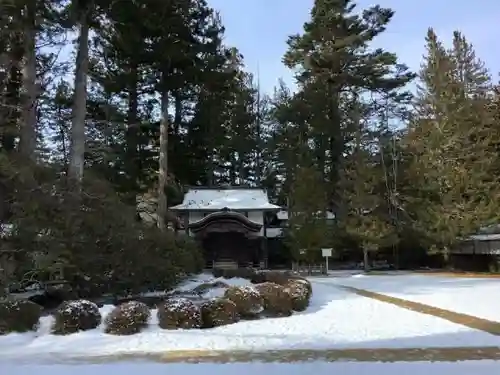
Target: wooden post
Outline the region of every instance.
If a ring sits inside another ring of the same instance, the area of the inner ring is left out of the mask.
[[[263,230],[263,236],[261,240],[261,246],[263,259],[264,268],[267,269],[269,268],[268,263],[268,246],[267,239],[268,241],[267,234],[267,227],[266,212],[262,210]]]
[[[190,214],[189,211],[183,213],[183,219],[184,231],[186,235],[190,235],[189,230],[189,218]]]
[[[264,264],[266,269],[269,269],[268,256],[268,244],[267,239],[268,238],[264,237]]]

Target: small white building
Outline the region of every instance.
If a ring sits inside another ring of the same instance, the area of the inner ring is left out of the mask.
[[[191,236],[195,236],[201,243],[205,257],[210,266],[221,266],[242,267],[253,266],[267,267],[266,222],[265,218],[268,213],[278,212],[282,207],[270,203],[266,191],[259,188],[241,188],[237,187],[221,188],[209,188],[197,187],[189,189],[180,205],[169,207],[172,211],[176,212],[183,222],[183,229]]]

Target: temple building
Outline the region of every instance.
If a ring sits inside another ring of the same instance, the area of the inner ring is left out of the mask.
[[[269,236],[279,236],[281,231],[274,233],[267,233],[267,223],[266,216],[279,212],[281,207],[270,203],[266,191],[259,188],[236,187],[222,188],[212,188],[196,187],[188,190],[182,203],[169,208],[181,218],[184,230],[199,241],[203,249],[208,268],[258,267],[267,268],[268,258],[267,240]]]

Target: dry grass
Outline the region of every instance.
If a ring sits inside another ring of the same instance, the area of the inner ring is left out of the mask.
[[[397,272],[393,271],[387,271],[372,270],[365,272],[367,275],[374,276],[401,276],[406,274],[410,275],[414,274],[426,276],[452,277],[461,278],[485,278],[500,279],[500,273],[477,272],[455,271],[451,270],[447,271],[443,270],[438,270],[434,271],[430,270],[423,270],[403,271],[404,273]]]
[[[428,271],[415,271],[416,274],[428,276],[456,277],[457,278],[485,278],[500,279],[500,274],[496,273],[483,273],[473,272],[451,271],[434,271],[436,272]]]
[[[346,361],[373,362],[406,362],[429,361],[444,361],[448,362],[470,360],[500,360],[500,347],[485,347],[477,348],[463,347],[461,348],[411,348],[397,349],[393,348],[361,349],[305,350],[272,350],[264,352],[238,351],[209,351],[205,350],[173,351],[160,354],[129,354],[95,357],[83,359],[76,359],[72,362],[83,363],[103,363],[127,361],[144,360],[167,363],[177,363],[181,362],[196,363],[241,363],[253,361],[287,363],[314,361],[320,360],[329,362]]]

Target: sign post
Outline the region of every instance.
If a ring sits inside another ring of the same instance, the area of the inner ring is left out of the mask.
[[[325,259],[326,273],[328,273],[329,265],[329,259],[332,255],[332,248],[322,248],[322,255]]]

